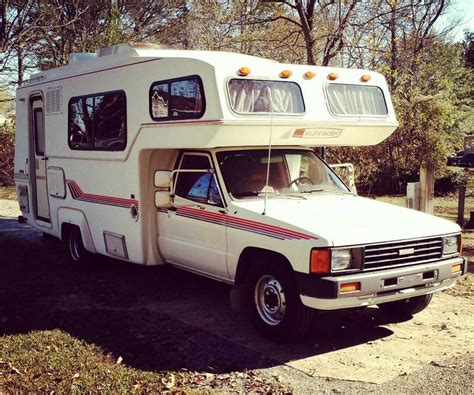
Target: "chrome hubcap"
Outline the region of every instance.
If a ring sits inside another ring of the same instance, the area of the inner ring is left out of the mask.
[[[256,282],[254,298],[257,310],[260,317],[266,324],[273,326],[280,324],[284,317],[286,309],[286,300],[283,288],[277,279],[270,275],[264,275]]]

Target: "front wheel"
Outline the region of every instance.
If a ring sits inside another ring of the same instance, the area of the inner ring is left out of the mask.
[[[249,303],[251,304],[250,315],[253,323],[257,330],[265,336],[273,340],[286,342],[300,337],[306,334],[310,327],[313,316],[313,311],[302,304],[297,289],[293,274],[291,270],[280,264],[274,262],[271,264],[264,264],[256,266],[251,272],[248,279],[249,283]]]
[[[432,294],[428,294],[392,302],[384,303],[377,306],[386,314],[392,317],[397,318],[403,318],[411,316],[420,312],[426,308],[429,304],[432,298]]]

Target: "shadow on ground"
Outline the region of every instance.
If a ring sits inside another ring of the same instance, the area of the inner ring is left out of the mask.
[[[122,356],[125,363],[136,368],[156,371],[185,369],[218,373],[273,366],[288,361],[326,353],[389,336],[393,333],[380,325],[387,323],[376,308],[320,314],[314,322],[310,336],[293,345],[276,345],[257,335],[244,316],[232,312],[229,303],[229,286],[169,267],[143,267],[102,258],[93,268],[81,269],[73,268],[67,264],[62,245],[58,240],[44,237],[27,225],[20,225],[13,219],[0,217],[0,335],[58,328],[90,343],[94,343],[117,356]]]

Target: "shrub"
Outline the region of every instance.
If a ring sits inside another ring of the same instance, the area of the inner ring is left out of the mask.
[[[0,186],[10,186],[14,185],[14,144],[15,140],[14,133],[14,125],[11,123],[6,123],[2,125],[0,123]]]

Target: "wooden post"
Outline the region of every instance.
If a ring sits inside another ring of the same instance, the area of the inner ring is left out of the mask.
[[[470,211],[470,218],[469,220],[464,227],[464,229],[474,229],[474,211]]]
[[[464,219],[465,199],[466,187],[467,186],[463,185],[459,187],[459,188],[458,209],[457,222],[462,228],[464,224]]]
[[[435,181],[434,172],[434,166],[430,165],[422,165],[420,169],[420,211],[430,214],[433,214],[434,202],[434,179]]]

